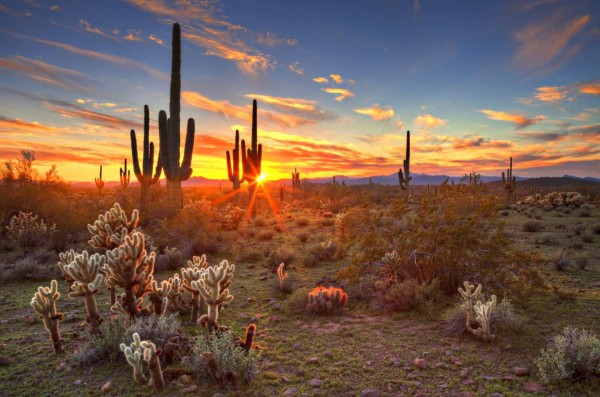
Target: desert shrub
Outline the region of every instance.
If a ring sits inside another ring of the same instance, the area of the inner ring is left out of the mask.
[[[217,252],[223,240],[222,229],[222,220],[219,213],[209,200],[203,197],[202,199],[188,202],[178,214],[175,218],[163,222],[162,227],[163,234],[166,235],[166,245],[171,246],[179,246],[185,258],[204,253],[212,253]]]
[[[581,235],[586,230],[586,226],[582,224],[577,224],[573,229],[573,233],[576,235]]]
[[[303,244],[307,242],[310,236],[309,233],[302,231],[296,234],[296,238]]]
[[[282,233],[284,230],[282,226],[278,224],[276,224],[275,226],[274,224],[273,230],[278,233]]]
[[[575,257],[575,264],[578,269],[583,270],[588,266],[589,262],[589,258],[588,256],[584,254],[581,254]]]
[[[32,256],[28,256],[21,259],[14,263],[1,265],[0,272],[0,280],[4,282],[12,281],[31,280],[48,280],[60,275],[60,272],[57,266],[53,263],[49,266],[46,264],[41,264]]]
[[[583,249],[583,243],[581,242],[573,241],[569,246],[570,248],[579,250],[582,249]]]
[[[172,270],[178,270],[185,265],[185,259],[181,251],[174,247],[172,248],[166,247],[162,254],[157,255],[155,262],[155,271]]]
[[[76,366],[85,366],[96,363],[109,362],[114,362],[122,354],[118,346],[123,342],[123,338],[127,327],[127,320],[125,316],[119,315],[108,321],[103,322],[100,326],[100,333],[91,335],[87,341],[76,351],[73,359]]]
[[[253,229],[249,229],[245,231],[245,236],[248,238],[252,238],[256,237],[257,232]]]
[[[301,257],[301,263],[304,267],[309,268],[317,266],[318,262],[318,259],[313,255],[309,253],[310,254],[306,254]]]
[[[418,307],[430,301],[435,300],[435,296],[439,296],[439,283],[435,279],[430,283],[421,283],[417,280],[413,278],[408,278],[406,280],[388,285],[387,286],[379,284],[377,290],[375,304],[377,308],[381,308],[386,312],[407,311]]]
[[[302,216],[297,218],[296,217],[295,223],[296,225],[302,227],[307,226],[311,223],[310,222],[309,218]]]
[[[512,304],[509,299],[503,298],[501,302],[497,304],[490,318],[490,323],[491,333],[494,333],[498,330],[509,330],[516,331],[520,330],[525,322],[525,318],[516,312]],[[445,330],[449,335],[458,336],[470,333],[466,326],[466,312],[461,308],[461,304],[457,303],[445,311],[442,316],[445,323]],[[482,296],[482,302],[488,300]]]
[[[600,370],[600,341],[597,336],[590,331],[567,327],[562,333],[554,337],[549,343],[546,348],[541,351],[540,355],[535,361],[541,380],[546,383],[557,382],[567,380],[584,380],[598,374]]]
[[[274,236],[275,232],[272,230],[262,230],[255,235],[256,239],[260,241],[264,241],[271,240]]]
[[[541,222],[533,221],[527,221],[523,223],[522,227],[522,231],[525,232],[538,232],[544,229],[543,225]]]
[[[332,259],[335,255],[339,247],[336,241],[330,241],[318,243],[308,248],[308,255],[312,255],[317,261],[324,261]]]
[[[348,300],[348,295],[341,287],[320,285],[312,289],[308,294],[308,302],[306,309],[310,315],[320,315],[339,314],[347,304]]]
[[[583,234],[581,238],[582,242],[586,243],[590,243],[594,242],[594,239],[592,235],[590,234]]]
[[[224,230],[237,230],[241,222],[244,218],[246,214],[246,210],[240,207],[232,205],[230,202],[226,206],[223,211],[222,221],[222,225]]]
[[[209,373],[206,366],[206,361],[201,353],[210,352],[213,354],[222,373],[231,372],[236,375],[237,379],[247,383],[251,381],[258,374],[257,353],[252,349],[248,352],[244,351],[240,346],[236,344],[236,339],[229,333],[224,332],[213,335],[208,339],[203,336],[197,337],[194,341],[192,348],[191,354],[183,359],[184,366],[195,374],[205,378],[209,378]]]
[[[591,212],[590,210],[586,208],[587,209],[581,209],[579,212],[579,216],[582,217],[589,217],[591,216]]]
[[[555,229],[559,230],[563,230],[566,229],[566,225],[561,223],[555,225]]]
[[[20,211],[18,215],[14,215],[11,219],[9,224],[6,228],[9,239],[16,243],[23,251],[26,254],[36,247],[43,245],[46,241],[46,236],[55,231],[55,226],[49,227],[41,218],[38,222],[38,215],[34,215],[32,212],[27,213]]]
[[[523,293],[544,284],[539,269],[539,260],[514,245],[510,238],[506,236],[503,223],[498,220],[498,208],[501,201],[477,189],[473,189],[468,186],[456,186],[452,188],[439,188],[437,197],[424,197],[416,209],[412,210],[402,201],[396,201],[388,208],[381,210],[351,209],[346,218],[348,240],[345,247],[350,263],[341,269],[338,276],[353,282],[368,273],[374,273],[379,281],[386,282],[391,273],[395,280],[402,281],[408,277],[394,277],[406,270],[422,284],[438,279],[440,288],[447,293],[454,293],[463,280],[476,275],[483,284],[499,289],[509,289],[515,293]],[[384,265],[382,258],[392,250],[396,251],[399,259],[394,268]]]
[[[194,256],[205,254],[213,254],[219,252],[224,242],[222,234],[218,232],[214,234],[211,234],[205,230],[200,229],[196,236],[184,240],[180,243],[181,247],[181,253],[184,258],[190,258]]]
[[[131,343],[134,333],[138,333],[142,341],[143,340],[151,340],[157,347],[161,347],[171,338],[179,335],[178,330],[181,324],[176,313],[173,313],[160,317],[153,314],[149,316],[139,317],[133,319],[129,327],[124,332],[121,341],[127,345]]]
[[[284,263],[288,265],[294,262],[296,258],[296,254],[291,248],[285,247],[281,247],[272,251],[271,251],[267,258],[266,265],[267,263],[268,267],[274,270],[278,267],[280,263]]]
[[[253,221],[253,225],[256,227],[264,227],[268,226],[268,220],[265,218],[260,216],[256,216]]]
[[[334,225],[335,224],[335,220],[332,218],[323,218],[318,220],[318,222],[321,227],[330,227]]]
[[[592,226],[591,229],[593,232],[594,233],[600,235],[600,224],[596,224]]]
[[[286,303],[286,312],[289,314],[300,314],[306,312],[306,307],[308,303],[308,298],[309,288],[300,288],[295,290],[294,290],[287,300]]]
[[[558,241],[556,235],[549,233],[545,233],[540,236],[535,237],[535,242],[536,244],[549,245],[557,245]]]
[[[551,261],[555,270],[562,271],[566,270],[569,267],[570,263],[567,252],[563,250],[561,250],[555,254],[552,258]]]
[[[263,252],[257,249],[251,248],[250,248],[243,250],[243,251],[239,260],[242,262],[255,263],[261,261],[264,257],[264,256]]]
[[[508,217],[510,215],[510,211],[506,210],[504,210],[500,212],[500,215],[506,217]]]

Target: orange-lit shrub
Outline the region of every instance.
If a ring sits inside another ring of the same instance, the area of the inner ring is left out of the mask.
[[[319,285],[309,292],[307,310],[312,314],[329,314],[338,312],[347,305],[348,299],[348,294],[340,287],[329,286],[327,287]]]

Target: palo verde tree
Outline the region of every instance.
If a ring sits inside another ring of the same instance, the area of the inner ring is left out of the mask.
[[[172,51],[172,65],[170,89],[169,119],[165,111],[159,111],[159,118],[160,156],[167,181],[167,205],[169,214],[173,215],[179,211],[183,205],[181,182],[187,180],[192,174],[191,164],[195,133],[195,124],[192,118],[188,119],[186,139],[183,159],[180,164],[180,108],[181,86],[181,34],[180,25],[176,23],[173,26]]]

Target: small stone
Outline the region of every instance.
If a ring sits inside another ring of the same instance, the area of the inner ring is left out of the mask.
[[[312,357],[308,359],[308,363],[313,364],[317,364],[319,360],[318,361],[318,357]]]
[[[198,386],[196,385],[192,385],[184,389],[182,389],[183,394],[184,393],[189,394],[195,393],[198,389]]]
[[[475,383],[473,379],[469,378],[464,380],[461,383],[466,386],[467,386],[471,385]]]
[[[284,396],[289,397],[295,396],[298,392],[298,389],[293,387],[289,387],[291,388],[287,388],[283,393]]]
[[[285,376],[283,376],[282,380],[286,383],[290,383],[291,381],[291,379],[289,377]]]
[[[109,392],[112,386],[112,382],[113,381],[109,380],[101,387],[101,392],[105,394]]]
[[[78,386],[82,384],[84,382],[80,379],[77,380],[72,383],[76,386]]]
[[[502,376],[501,380],[508,381],[512,381],[516,379],[517,378],[513,375],[504,375],[506,376]]]
[[[299,370],[296,372],[296,375],[299,377],[304,377],[305,375],[305,371]]]
[[[324,381],[320,379],[318,379],[314,378],[316,379],[311,379],[309,382],[310,385],[314,387],[321,387],[324,383]]]
[[[292,347],[297,350],[299,350],[302,346],[302,344],[300,343],[295,343]]]
[[[469,372],[469,370],[465,368],[466,369],[461,370],[459,375],[460,375],[461,378],[466,378],[468,376]]]
[[[380,397],[381,393],[378,389],[366,389],[361,391],[361,397]]]
[[[192,380],[190,376],[185,374],[181,376],[178,381],[182,384],[187,384],[191,382]]]
[[[9,358],[5,356],[0,356],[0,366],[7,366],[9,365],[11,361],[10,358]]]
[[[458,357],[454,355],[453,354],[450,358],[451,364],[458,366],[462,365],[462,364]]]
[[[267,276],[262,276],[261,278],[260,276],[258,280],[260,281],[263,281],[267,280]]]
[[[73,313],[69,313],[66,317],[67,322],[72,322],[78,320],[79,316],[74,312]]]
[[[329,358],[332,358],[333,357],[333,353],[331,351],[328,351],[324,352],[324,355]]]
[[[26,317],[26,322],[29,324],[34,324],[36,321],[36,317],[34,315],[30,315]]]
[[[247,302],[249,303],[254,302],[257,300],[253,297],[249,297],[248,299],[247,297]]]
[[[62,361],[64,362],[59,363],[59,365],[57,366],[55,370],[58,371],[63,371],[66,367],[66,362]]]
[[[524,389],[531,392],[537,392],[543,390],[543,386],[541,384],[534,382],[527,382],[523,384]]]
[[[423,387],[423,383],[418,381],[413,381],[409,383],[411,384],[416,388],[421,388]]]
[[[489,397],[506,397],[503,394],[495,392],[496,393],[492,393]]]
[[[531,373],[530,372],[529,368],[521,367],[514,367],[513,370],[513,372],[515,375],[523,377],[523,376],[527,376]]]
[[[482,378],[487,381],[495,381],[499,379],[497,376],[492,376],[484,375]]]
[[[422,370],[427,369],[427,361],[421,358],[415,358],[413,362],[413,363],[417,368],[422,369]]]

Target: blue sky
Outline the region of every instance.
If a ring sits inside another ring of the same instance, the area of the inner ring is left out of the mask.
[[[194,117],[197,128],[193,175],[220,179],[226,176],[224,151],[232,148],[235,128],[248,140],[252,97],[259,102],[259,137],[265,148],[263,171],[273,178],[286,177],[295,165],[305,176],[389,174],[396,171],[404,159],[405,131],[412,130],[412,171],[418,173],[443,173],[457,175],[474,171],[489,175],[500,173],[512,155],[517,176],[563,175],[600,176],[600,23],[600,3],[591,0],[463,1],[378,1],[360,2],[326,1],[281,2],[277,1],[12,1],[0,0],[0,159],[17,158],[20,149],[35,150],[40,167],[57,164],[60,173],[69,180],[91,180],[102,163],[106,180],[116,179],[124,157],[130,158],[128,132],[132,127],[140,134],[144,103],[150,106],[153,128],[160,109],[168,109],[171,28],[174,21],[182,24],[182,118]]]

